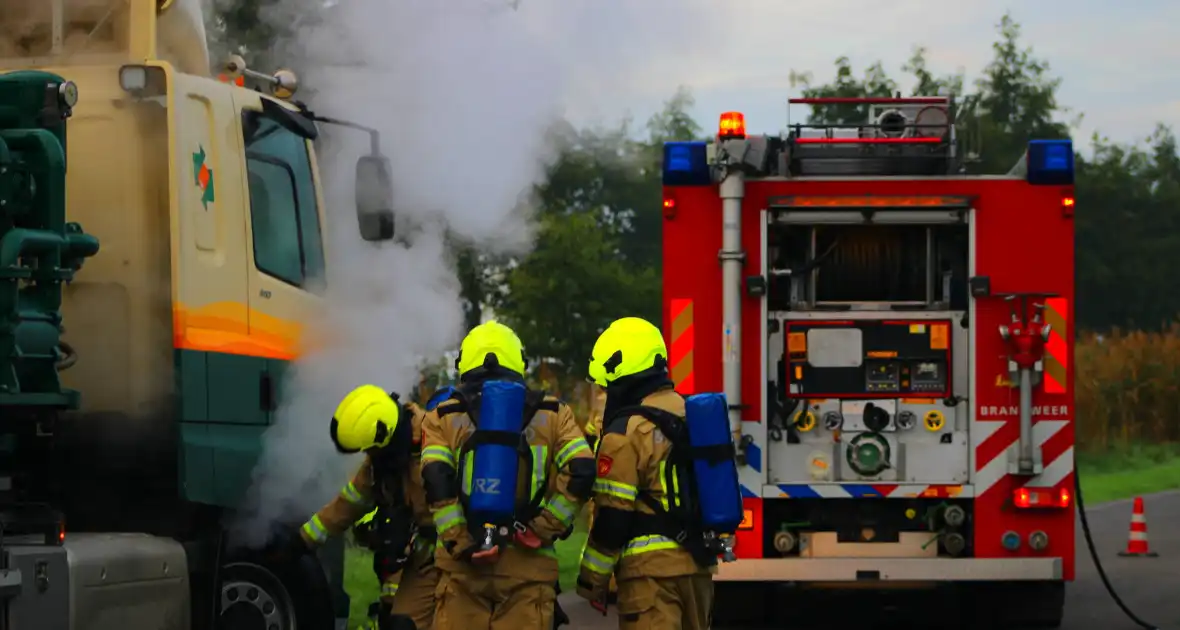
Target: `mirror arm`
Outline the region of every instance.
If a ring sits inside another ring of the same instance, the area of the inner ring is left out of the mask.
[[[309,112],[308,115],[314,121],[351,128],[366,132],[370,135],[371,149],[371,155],[376,156],[380,156],[380,139],[379,132],[375,129],[357,123],[323,116]]]

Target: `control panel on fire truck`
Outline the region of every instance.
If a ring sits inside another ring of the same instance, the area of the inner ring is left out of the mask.
[[[949,338],[950,320],[899,321],[883,320],[851,320],[847,321],[786,321],[788,370],[786,377],[787,395],[794,398],[894,398],[911,393],[931,397],[946,397],[950,395],[949,367],[951,359]]]

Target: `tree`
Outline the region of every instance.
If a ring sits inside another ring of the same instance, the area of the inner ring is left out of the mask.
[[[1170,129],[1160,126],[1148,140],[1147,147],[1117,144],[1095,136],[1093,157],[1078,160],[1076,195],[1078,199],[1076,252],[1077,260],[1078,321],[1087,326],[1102,329],[1119,326],[1155,329],[1172,321],[1180,311],[1180,295],[1175,292],[1176,280],[1171,270],[1180,266],[1180,160],[1177,155],[1176,140]]]
[[[960,71],[954,74],[941,77],[937,77],[928,69],[926,55],[928,51],[924,46],[915,46],[909,60],[902,67],[902,71],[912,75],[917,80],[912,92],[914,96],[935,96],[943,94],[963,95],[964,73]]]
[[[880,62],[873,63],[866,71],[863,79],[859,80],[855,78],[850,59],[844,55],[835,60],[836,73],[834,80],[830,83],[813,87],[811,73],[799,73],[792,70],[790,74],[790,86],[794,88],[801,85],[803,98],[855,97],[886,97],[895,95],[897,91],[897,84],[889,78]],[[845,125],[863,124],[869,117],[869,106],[857,104],[838,104],[813,107],[808,122],[816,124]]]
[[[674,138],[690,139],[699,136],[700,129],[687,112],[693,104],[691,94],[682,88],[647,122],[648,140],[635,141],[629,119],[613,128],[578,130],[565,126],[555,131],[565,150],[550,168],[545,183],[536,190],[541,209],[536,247],[530,255],[508,266],[503,273],[505,291],[491,299],[497,312],[515,327],[532,353],[559,361],[566,377],[578,374],[596,337],[614,318],[637,315],[658,322],[661,314],[660,283],[662,216],[660,169],[663,141]]]
[[[583,211],[566,213],[550,212],[540,216],[540,231],[543,241],[533,253],[508,270],[505,275],[506,293],[496,308],[507,324],[517,332],[531,355],[556,360],[567,377],[576,376],[588,359],[588,353],[600,331],[613,319],[636,312],[641,304],[652,301],[651,290],[659,288],[648,269],[635,274],[618,255],[617,238],[607,230],[603,230],[593,213]]]
[[[983,173],[1003,173],[1010,169],[1025,151],[1030,139],[1065,138],[1069,136],[1069,126],[1054,119],[1065,111],[1058,105],[1056,94],[1062,79],[1050,75],[1048,62],[1034,56],[1031,47],[1024,47],[1020,41],[1020,27],[1007,12],[996,26],[1001,39],[993,44],[994,57],[975,84],[978,93],[960,110],[960,115],[973,119],[979,131],[981,161],[972,171]]]

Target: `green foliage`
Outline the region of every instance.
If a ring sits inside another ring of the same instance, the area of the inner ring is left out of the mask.
[[[616,317],[638,316],[661,322],[660,285],[662,219],[660,175],[663,142],[670,139],[699,137],[701,128],[687,113],[694,103],[691,94],[682,87],[647,124],[648,138],[644,141],[634,140],[630,122],[625,120],[616,127],[584,130],[557,129],[565,149],[536,193],[541,210],[536,248],[531,255],[506,267],[503,275],[504,291],[496,293],[491,301],[496,312],[518,332],[532,355],[555,360],[569,379],[584,376],[584,363],[596,337]]]
[[[1078,320],[1090,328],[1104,329],[1118,326],[1157,329],[1168,324],[1180,311],[1180,294],[1176,290],[1175,269],[1180,268],[1180,160],[1177,155],[1176,139],[1171,130],[1161,126],[1149,139],[1146,146],[1126,146],[1096,137],[1092,156],[1078,161],[1076,196],[1078,200],[1076,249],[1077,265]]]
[[[993,44],[994,58],[976,82],[977,93],[965,100],[963,112],[976,123],[982,159],[972,171],[980,173],[1002,173],[1011,168],[1025,151],[1030,139],[1068,138],[1069,126],[1054,119],[1065,111],[1057,104],[1056,93],[1062,79],[1050,75],[1049,63],[1034,56],[1031,48],[1023,46],[1020,41],[1020,29],[1009,14],[1005,14],[997,26],[1000,39]]]

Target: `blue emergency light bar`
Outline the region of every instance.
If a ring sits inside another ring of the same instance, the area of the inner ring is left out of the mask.
[[[1073,185],[1075,169],[1072,141],[1068,139],[1058,139],[1056,140],[1033,140],[1029,142],[1026,160],[1026,175],[1028,183],[1034,185]]]
[[[700,141],[682,142],[666,142],[664,146],[662,179],[665,186],[701,186],[713,184],[708,159],[706,142]]]

